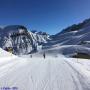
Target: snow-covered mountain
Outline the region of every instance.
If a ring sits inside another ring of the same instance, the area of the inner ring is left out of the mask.
[[[34,30],[33,31],[27,30],[27,28],[23,26],[19,25],[14,25],[8,26],[2,29],[0,27],[0,47],[6,50],[7,47],[11,47],[13,49],[13,53],[18,55],[22,55],[31,53],[42,50],[42,49],[48,53],[52,54],[54,51],[56,54],[61,53],[65,55],[74,55],[76,53],[86,53],[90,55],[90,19],[88,19],[82,22],[83,23],[75,24],[63,30],[62,31],[62,32],[55,34],[57,35],[49,36],[47,33],[43,32],[38,32]]]
[[[19,25],[12,25],[8,26],[2,29],[0,29],[0,47],[6,50],[6,48],[12,48],[13,49],[12,53],[20,55],[23,54],[27,54],[32,52],[36,52],[38,49],[42,48],[42,44],[41,46],[42,43],[47,43],[47,40],[49,40],[49,35],[47,34],[31,33],[33,32],[28,31],[26,27]]]
[[[57,34],[52,37],[54,39],[52,40],[56,42],[53,42],[53,44],[56,43],[54,44],[59,43],[61,44],[59,45],[73,45],[82,44],[82,42],[85,42],[90,40],[90,35],[89,37],[90,31],[90,19],[85,20],[83,23],[82,23],[75,25],[73,25],[65,29],[61,32]]]
[[[47,42],[49,43],[47,44],[42,48],[47,49],[49,50],[47,50],[48,52],[46,53],[49,53],[50,50],[50,53],[56,52],[57,54],[58,52],[63,54],[65,55],[69,55],[74,54],[79,52],[80,53],[86,53],[90,55],[90,19],[88,19],[86,20],[81,23],[74,25],[71,26],[65,29],[61,32],[55,35],[51,36],[52,40],[51,38],[51,41]]]

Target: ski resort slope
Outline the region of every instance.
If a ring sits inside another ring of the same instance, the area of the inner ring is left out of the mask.
[[[59,57],[46,57],[46,59],[40,58],[23,58],[17,57],[12,55],[11,58],[10,57],[7,61],[6,57],[3,57],[3,59],[0,55],[0,89],[4,87],[10,87],[8,88],[17,87],[14,90],[90,90],[90,71],[89,71],[81,65],[79,64],[81,63],[74,62],[74,61],[70,59],[60,55]],[[3,51],[2,51],[2,53],[7,53]],[[9,90],[13,90],[14,89],[11,89]],[[1,48],[0,51],[1,53]]]

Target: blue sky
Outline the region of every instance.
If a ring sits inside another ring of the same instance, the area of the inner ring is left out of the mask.
[[[90,18],[90,0],[0,0],[0,26],[3,26],[17,24],[26,26],[28,29],[33,30],[31,29],[35,30],[48,32],[50,34],[54,34],[60,32],[60,31],[68,26],[69,26],[75,23],[78,23],[84,20],[85,19]]]

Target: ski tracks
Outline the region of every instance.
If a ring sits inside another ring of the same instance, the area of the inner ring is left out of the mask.
[[[5,63],[6,68],[3,68],[0,73],[1,74],[5,69],[5,73],[6,73],[8,74],[4,74],[1,78],[0,76],[0,86],[8,86],[10,87],[15,86],[19,88],[19,90],[83,90],[82,85],[80,82],[80,80],[76,71],[72,69],[72,67],[67,64],[64,59],[65,58],[50,58],[42,59],[38,58],[30,59],[20,59],[19,57],[19,60],[14,61],[13,64],[9,64],[12,66],[8,67],[9,62],[8,64]],[[6,69],[7,67],[7,71]]]

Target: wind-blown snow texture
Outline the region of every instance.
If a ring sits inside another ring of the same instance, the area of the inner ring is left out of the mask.
[[[13,55],[10,54],[0,49],[0,54],[1,52],[2,57],[0,57],[0,88],[7,87],[11,88],[15,87],[19,89],[17,90],[90,90],[90,71],[87,70],[84,66],[79,63],[73,61],[73,59],[67,58],[63,57],[65,56],[60,55],[56,58],[57,57],[47,57],[46,59],[34,57],[35,58],[26,58],[14,57],[13,59]],[[11,58],[9,59],[8,59],[5,57],[2,56],[6,54]],[[87,62],[90,64],[90,61]],[[75,58],[74,60],[76,60]],[[90,69],[90,66],[89,67]]]

